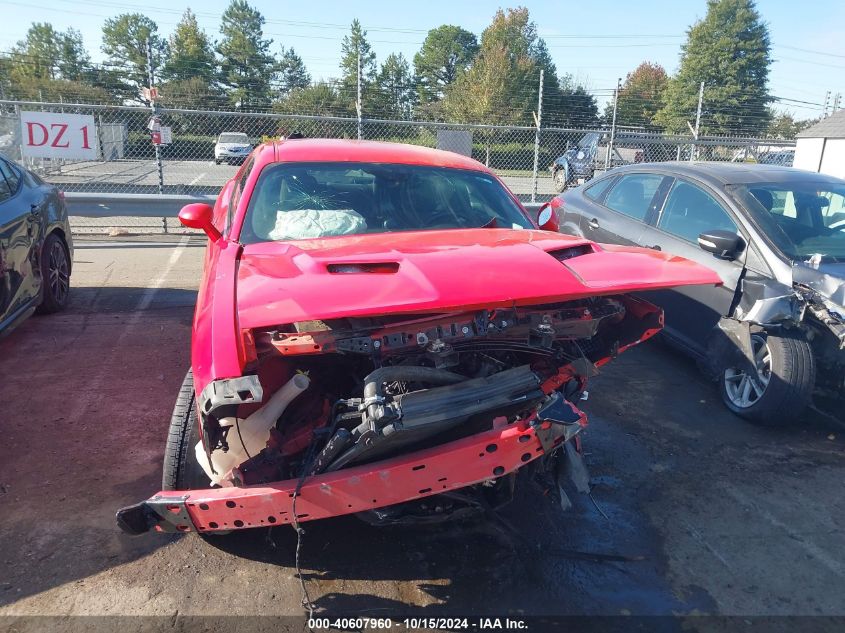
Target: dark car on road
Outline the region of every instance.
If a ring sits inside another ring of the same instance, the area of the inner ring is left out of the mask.
[[[0,336],[9,332],[11,328],[34,312],[48,313],[62,310],[68,302],[72,255],[72,242],[67,210],[63,194],[55,187],[44,182],[40,177],[10,161],[0,158]]]
[[[697,358],[719,383],[723,400],[732,411],[748,419],[765,424],[790,424],[812,400],[835,412],[842,411],[845,376],[845,180],[785,167],[753,164],[673,162],[623,166],[585,185],[568,191],[551,203],[557,210],[562,231],[603,243],[646,247],[694,260],[718,272],[724,284],[719,287],[696,286],[642,294],[665,309],[665,338]]]

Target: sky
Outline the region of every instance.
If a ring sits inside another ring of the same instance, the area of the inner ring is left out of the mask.
[[[273,52],[291,46],[302,57],[314,79],[337,77],[341,41],[354,17],[361,21],[379,61],[392,52],[400,52],[412,61],[428,30],[442,24],[456,24],[479,35],[499,7],[527,5],[560,73],[570,73],[600,95],[602,102],[615,84],[644,60],[659,63],[671,73],[676,71],[687,28],[706,13],[706,0],[606,0],[597,8],[598,3],[573,0],[494,2],[478,0],[371,1],[331,0],[252,2],[266,16],[265,37],[273,39]],[[814,0],[802,3],[791,0],[758,0],[757,6],[770,31],[774,63],[770,73],[770,92],[775,96],[800,102],[778,105],[801,118],[819,117],[826,92],[843,92],[841,107],[845,107],[845,48],[841,47],[845,8],[843,0]],[[32,21],[50,21],[59,31],[71,27],[79,30],[94,61],[102,61],[100,30],[105,19],[126,12],[143,12],[157,22],[160,33],[168,37],[188,6],[211,38],[219,41],[220,17],[229,0],[152,0],[148,3],[134,3],[129,0],[0,0],[0,51],[7,51],[24,36]]]

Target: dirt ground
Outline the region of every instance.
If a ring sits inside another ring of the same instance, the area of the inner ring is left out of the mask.
[[[566,514],[538,489],[527,487],[499,520],[414,529],[375,529],[350,517],[307,524],[301,557],[311,596],[321,614],[373,616],[466,614],[625,615],[708,614],[756,616],[799,615],[845,615],[845,496],[845,428],[812,414],[777,431],[750,426],[723,409],[717,394],[689,361],[654,341],[617,358],[591,385],[585,408],[592,421],[584,437],[596,504],[583,497]],[[0,615],[160,615],[301,614],[299,585],[293,570],[294,533],[288,528],[248,531],[206,541],[193,535],[128,537],[119,531],[113,519],[116,508],[144,499],[159,490],[162,455],[171,406],[189,361],[190,325],[203,252],[203,241],[177,237],[118,242],[79,241],[75,253],[72,303],[67,313],[32,318],[0,342]]]

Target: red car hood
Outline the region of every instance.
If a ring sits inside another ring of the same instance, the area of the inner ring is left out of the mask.
[[[721,283],[715,272],[691,261],[652,250],[594,245],[590,241],[543,231],[499,229],[454,230],[376,234],[247,245],[240,258],[236,294],[240,328],[250,328],[310,320],[407,312],[422,313],[548,303],[585,297],[685,285]]]

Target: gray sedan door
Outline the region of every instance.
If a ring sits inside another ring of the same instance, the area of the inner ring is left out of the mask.
[[[709,335],[721,316],[728,315],[743,271],[748,250],[748,236],[741,232],[733,215],[715,193],[695,183],[682,179],[675,179],[654,226],[648,227],[643,234],[642,245],[687,258],[710,268],[718,273],[723,282],[723,286],[689,286],[673,290],[645,293],[644,297],[663,307],[667,332],[693,351],[703,352]],[[714,230],[727,230],[741,235],[747,245],[735,260],[722,260],[701,249],[697,242],[698,234]]]
[[[603,204],[593,203],[581,210],[580,227],[585,237],[597,242],[627,245],[638,245],[643,231],[647,229],[646,221],[653,209],[654,202],[660,198],[658,192],[665,176],[652,173],[626,173],[617,180],[604,198]]]

